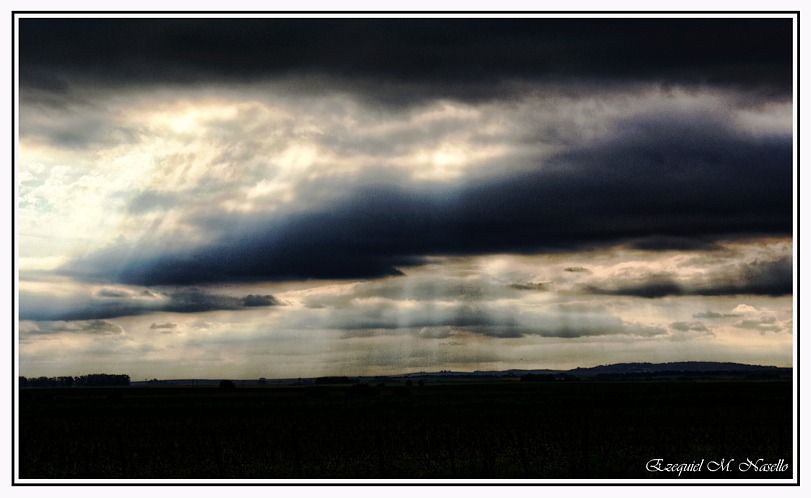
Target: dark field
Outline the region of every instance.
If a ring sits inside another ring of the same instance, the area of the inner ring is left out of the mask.
[[[401,385],[365,389],[346,386],[274,386],[228,390],[213,388],[101,388],[27,389],[20,392],[20,478],[678,478],[677,474],[646,472],[645,463],[655,457],[674,463],[735,458],[730,472],[683,473],[681,478],[792,478],[792,383],[783,381],[539,382],[504,381],[488,383],[447,383],[408,387]],[[737,472],[737,463],[747,458],[789,463],[785,473]]]

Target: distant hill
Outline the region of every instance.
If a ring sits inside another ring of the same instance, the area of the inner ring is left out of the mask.
[[[592,367],[580,367],[568,370],[534,369],[515,369],[500,371],[482,371],[466,372],[448,371],[411,373],[401,376],[412,378],[437,377],[454,378],[478,377],[518,377],[528,375],[562,375],[582,378],[602,376],[626,376],[677,374],[744,374],[767,373],[790,373],[792,369],[772,366],[753,365],[725,362],[685,361],[687,362],[653,363],[644,362],[634,363],[622,363],[596,366]]]
[[[674,373],[753,373],[791,371],[791,368],[781,368],[773,366],[749,365],[745,364],[725,362],[711,362],[690,361],[686,362],[656,363],[624,363],[605,365],[587,368],[576,368],[565,372],[573,375],[586,377],[590,376],[607,375],[650,374]]]
[[[313,384],[384,383],[412,381],[455,381],[513,379],[538,380],[563,380],[596,379],[602,380],[692,378],[790,378],[792,368],[724,362],[687,361],[685,362],[653,363],[644,362],[611,364],[592,367],[580,367],[568,370],[536,369],[513,369],[498,371],[474,371],[470,372],[445,370],[432,372],[416,372],[398,375],[378,376],[351,376],[308,378],[264,379],[260,382],[254,379],[245,379],[232,381],[238,386],[294,384]],[[217,386],[220,379],[174,379],[170,380],[137,381],[130,383],[135,386]]]

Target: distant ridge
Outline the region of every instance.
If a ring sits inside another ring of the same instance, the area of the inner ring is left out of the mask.
[[[475,380],[520,378],[525,377],[568,379],[623,379],[687,377],[722,377],[759,378],[790,377],[792,368],[727,362],[684,361],[660,363],[637,362],[600,365],[592,367],[582,367],[566,370],[540,369],[514,369],[490,371],[457,371],[445,370],[429,372],[422,371],[403,374],[306,378],[262,379],[261,383],[256,379],[233,380],[238,385],[275,384],[309,384],[342,383],[375,382],[373,383],[400,382],[411,380]],[[131,385],[142,386],[152,385],[175,386],[213,386],[218,384],[219,379],[172,379],[168,380],[134,381]]]
[[[781,370],[781,367],[772,366],[752,365],[728,362],[684,361],[686,362],[652,363],[623,363],[603,365],[587,368],[580,367],[565,372],[571,374],[585,376],[609,374],[635,374],[658,373],[684,373],[728,372],[777,371]],[[788,368],[783,370],[792,370]]]
[[[745,364],[728,362],[684,361],[680,362],[652,363],[648,362],[621,363],[602,365],[591,367],[579,367],[568,370],[538,369],[514,369],[499,371],[475,371],[471,372],[453,371],[425,372],[411,373],[392,377],[437,376],[457,377],[462,376],[517,376],[529,374],[564,374],[582,377],[601,375],[676,373],[734,373],[790,371],[792,368]]]

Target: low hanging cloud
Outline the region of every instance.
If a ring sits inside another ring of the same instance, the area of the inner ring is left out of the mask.
[[[510,288],[518,290],[541,291],[549,290],[549,284],[545,282],[518,282],[509,285]]]
[[[527,336],[536,336],[556,338],[573,338],[618,335],[648,337],[667,334],[663,327],[641,324],[624,320],[603,311],[559,308],[547,310],[518,309],[508,304],[482,303],[455,303],[403,301],[379,301],[355,301],[341,307],[325,308],[308,308],[285,319],[278,326],[293,329],[332,329],[344,331],[344,337],[366,337],[377,335],[415,333],[424,338],[438,338],[447,337],[451,331],[462,331],[472,335],[503,338],[517,338]]]
[[[793,274],[792,257],[787,255],[771,259],[761,259],[732,265],[699,278],[677,279],[674,275],[666,273],[649,275],[631,282],[618,285],[607,285],[591,284],[584,286],[582,290],[587,293],[654,298],[691,295],[704,296],[744,295],[784,296],[793,294]],[[695,316],[699,318],[717,318],[736,315],[713,315],[707,312],[706,316]]]
[[[608,295],[629,296],[647,298],[655,298],[676,295],[683,295],[687,294],[685,288],[672,277],[668,274],[664,275],[659,274],[646,277],[642,282],[625,283],[615,286],[594,285],[590,284],[582,287],[582,292],[586,293]]]
[[[735,318],[742,316],[736,313],[724,313],[707,310],[709,311],[694,313],[692,318],[703,319],[712,319]]]
[[[768,333],[772,333],[791,332],[793,320],[789,317],[782,319],[779,318],[779,314],[774,310],[745,304],[740,304],[732,310],[733,315],[741,319],[733,323],[733,327],[743,330],[748,330],[760,332],[762,336]]]
[[[479,276],[473,277],[457,277],[435,272],[426,274],[408,275],[402,278],[397,277],[369,280],[355,284],[347,291],[336,294],[316,294],[306,297],[303,301],[304,305],[311,308],[344,308],[352,305],[355,301],[367,299],[383,299],[388,301],[441,302],[455,302],[460,303],[483,302],[516,297],[521,294],[517,288]]]
[[[733,325],[737,328],[757,331],[764,335],[767,332],[781,332],[790,328],[785,323],[778,321],[776,317],[771,315],[761,315],[761,316],[745,319],[737,322]]]
[[[132,296],[132,294],[129,290],[104,288],[95,293],[96,296],[102,298],[128,298]]]
[[[167,322],[163,323],[153,323],[150,325],[150,329],[155,330],[171,330],[177,328],[177,324],[175,323],[170,322]]]
[[[709,330],[703,323],[699,321],[688,322],[682,321],[677,322],[670,323],[670,328],[679,332],[709,332]]]
[[[76,295],[69,297],[20,291],[19,307],[21,320],[51,321],[56,320],[95,320],[160,312],[193,313],[221,310],[230,310],[279,305],[278,301],[271,295],[250,295],[238,297],[209,293],[199,289],[180,289],[169,292],[135,291],[127,289],[115,290],[103,289],[93,295]]]
[[[104,336],[113,335],[120,335],[124,333],[123,329],[119,326],[111,322],[103,320],[91,320],[89,321],[62,321],[28,322],[22,322],[20,326],[20,330],[23,335],[46,335],[66,333],[75,334],[100,335]]]
[[[671,333],[669,337],[671,341],[683,342],[705,338],[710,338],[715,336],[712,330],[705,325],[700,321],[678,321],[670,324],[670,329]]]

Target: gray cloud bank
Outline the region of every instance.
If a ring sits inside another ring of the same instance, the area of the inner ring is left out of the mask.
[[[78,295],[67,297],[21,291],[19,298],[19,315],[21,320],[47,321],[52,320],[96,320],[160,312],[193,313],[221,310],[236,310],[264,306],[272,306],[280,303],[271,295],[249,295],[242,297],[236,297],[210,293],[202,290],[192,288],[175,290],[168,292],[154,292],[147,290],[138,293],[125,290],[111,290],[103,289],[92,296]]]
[[[363,278],[398,275],[401,267],[423,263],[425,256],[549,252],[592,249],[626,242],[645,250],[711,249],[716,238],[765,235],[789,235],[792,231],[792,159],[791,136],[754,136],[732,127],[720,117],[698,112],[662,115],[645,114],[616,122],[610,135],[590,145],[576,146],[543,161],[533,170],[452,185],[398,186],[388,183],[358,186],[333,203],[279,217],[272,213],[238,214],[214,213],[187,220],[204,233],[217,235],[212,242],[196,247],[182,247],[174,240],[118,245],[75,259],[59,271],[83,279],[142,285],[192,285],[232,281]],[[786,262],[770,267],[754,265],[742,281],[693,291],[706,295],[753,292],[778,295],[785,293]],[[684,292],[675,284],[665,280],[645,283],[641,288],[619,287],[602,291],[652,297]]]

